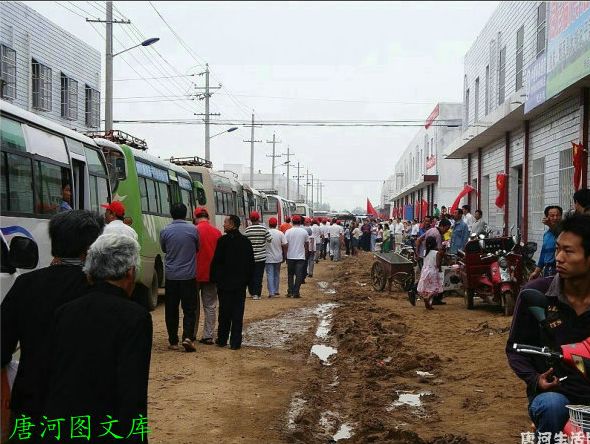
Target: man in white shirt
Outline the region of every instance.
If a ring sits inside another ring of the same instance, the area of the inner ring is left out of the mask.
[[[320,224],[320,228],[322,239],[322,244],[320,256],[322,259],[326,259],[327,251],[328,251],[329,235],[329,230],[330,224],[329,226],[327,218],[323,218],[321,226]]]
[[[315,240],[315,250],[314,259],[316,264],[319,263],[320,252],[321,252],[322,236],[320,227],[318,219],[314,217],[313,224],[311,227],[312,232],[312,236]],[[309,275],[312,276],[312,274]]]
[[[288,276],[288,290],[287,297],[300,298],[300,287],[303,280],[306,266],[306,259],[309,247],[308,234],[306,230],[301,227],[301,216],[295,214],[292,218],[293,227],[284,234],[288,243],[287,254]]]
[[[109,204],[103,204],[100,206],[106,209],[104,218],[106,223],[103,234],[120,234],[128,236],[137,241],[138,237],[134,229],[128,225],[124,223],[125,215],[125,207],[121,201],[113,201]]]
[[[340,247],[342,242],[343,234],[343,227],[338,223],[336,219],[333,219],[330,228],[329,226],[330,242],[330,256],[331,260],[336,261],[340,261]]]
[[[468,205],[464,205],[462,206],[463,212],[463,221],[467,226],[470,233],[471,233],[473,228],[473,224],[475,223],[475,219],[473,215],[470,212],[470,206]]]
[[[267,277],[267,285],[269,294],[269,298],[279,295],[279,288],[281,263],[285,260],[287,252],[287,241],[284,233],[277,229],[278,220],[274,217],[271,217],[268,222],[269,226],[269,232],[272,238],[271,242],[266,245],[267,257],[266,255],[265,269]]]
[[[417,219],[414,219],[411,228],[411,236],[415,236],[417,237],[419,232],[420,224],[419,224]]]
[[[401,246],[403,237],[404,227],[403,223],[402,223],[400,218],[397,218],[397,222],[392,223],[392,229],[394,237],[394,241],[393,250],[394,250],[400,246]]]

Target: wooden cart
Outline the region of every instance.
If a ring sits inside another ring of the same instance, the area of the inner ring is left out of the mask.
[[[406,258],[394,252],[384,253],[374,252],[375,260],[371,269],[371,276],[373,288],[377,291],[383,291],[388,284],[388,290],[391,291],[392,285],[396,285],[399,291],[408,291],[413,285],[415,281],[414,263]]]

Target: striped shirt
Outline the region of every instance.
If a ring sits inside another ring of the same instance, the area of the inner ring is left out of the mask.
[[[272,237],[266,227],[262,225],[258,224],[254,224],[249,226],[245,229],[244,234],[250,241],[252,245],[254,254],[254,258],[255,262],[265,262],[267,253],[266,252],[266,247],[267,243],[271,243]]]

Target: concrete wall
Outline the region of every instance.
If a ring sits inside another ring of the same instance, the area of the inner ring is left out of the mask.
[[[0,2],[0,43],[16,51],[17,64],[16,69],[16,98],[9,101],[15,105],[55,121],[67,127],[81,131],[99,129],[87,127],[85,123],[85,84],[100,92],[101,53],[53,23],[21,2]],[[31,83],[32,71],[31,64],[33,58],[52,69],[52,111],[40,111],[32,108]],[[78,81],[78,111],[77,120],[66,120],[61,117],[61,72]]]

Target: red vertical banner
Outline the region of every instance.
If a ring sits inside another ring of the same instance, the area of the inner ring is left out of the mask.
[[[583,163],[584,149],[583,145],[578,143],[570,142],[572,143],[573,165],[574,168],[573,181],[575,191],[579,190],[581,184]]]
[[[421,206],[422,218],[423,218],[428,215],[428,203],[427,201],[423,199],[420,204]]]
[[[498,193],[495,201],[495,205],[499,208],[504,207],[506,200],[506,187],[508,176],[506,173],[498,173],[496,179],[496,186]]]

